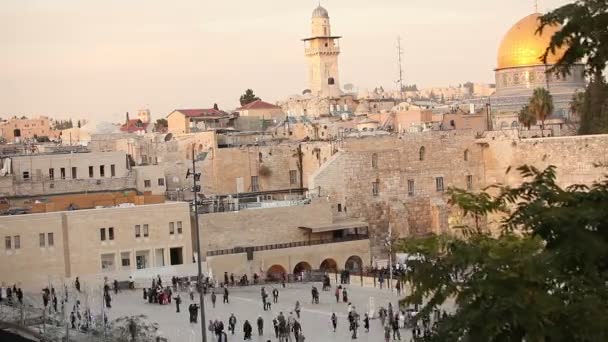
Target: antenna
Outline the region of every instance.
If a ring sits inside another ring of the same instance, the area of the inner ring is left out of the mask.
[[[538,13],[538,0],[536,0],[534,1],[535,9],[535,13]]]
[[[403,52],[401,46],[401,38],[399,35],[397,38],[397,50],[398,54],[399,72],[399,77],[398,82],[400,87],[399,88],[399,92],[403,91],[403,77],[402,60]]]

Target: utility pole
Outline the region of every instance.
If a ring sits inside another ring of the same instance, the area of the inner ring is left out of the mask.
[[[197,181],[200,180],[201,173],[196,173],[196,167],[195,144],[192,144],[192,174],[189,169],[186,176],[187,179],[191,174],[193,177],[193,186],[192,190],[194,195],[193,202],[195,229],[195,233],[197,253],[197,263],[198,275],[197,288],[199,292],[199,296],[201,315],[201,320],[200,322],[201,326],[202,342],[207,342],[207,338],[205,324],[205,320],[204,297],[202,287],[202,278],[203,280],[201,261],[201,255],[200,238],[198,214],[198,205],[197,201],[198,193],[200,190],[200,185],[197,185]]]
[[[402,62],[402,58],[403,52],[401,46],[401,39],[399,35],[397,38],[398,64],[399,62],[399,77],[398,81],[399,85],[399,92],[401,93],[403,90],[403,75]]]

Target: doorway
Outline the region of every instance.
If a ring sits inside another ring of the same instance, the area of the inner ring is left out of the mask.
[[[183,248],[181,247],[177,247],[173,248],[170,248],[170,264],[173,265],[179,265],[183,264],[183,251],[182,253]]]

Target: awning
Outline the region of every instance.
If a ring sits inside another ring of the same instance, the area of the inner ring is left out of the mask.
[[[368,224],[366,222],[355,220],[341,220],[325,225],[303,226],[299,226],[299,228],[309,231],[311,233],[320,233],[348,229],[353,229],[358,228],[356,229],[368,228]]]

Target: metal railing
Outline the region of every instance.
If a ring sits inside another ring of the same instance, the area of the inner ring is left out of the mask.
[[[369,239],[369,235],[354,235],[340,238],[336,238],[319,240],[301,241],[284,243],[245,247],[236,247],[228,249],[215,250],[206,252],[206,256],[213,256],[234,254],[245,253],[249,251],[255,252],[260,251],[280,249],[299,247],[312,246],[319,245],[354,241],[365,240]]]

